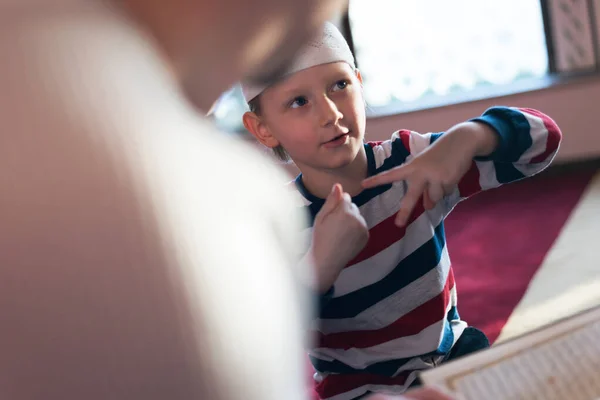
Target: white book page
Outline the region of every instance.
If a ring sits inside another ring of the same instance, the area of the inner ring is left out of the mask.
[[[422,378],[425,384],[435,384],[443,386],[467,400],[475,400],[491,398],[496,400],[529,399],[551,400],[555,399],[584,400],[593,400],[600,397],[600,309],[595,309],[515,340],[423,373]]]

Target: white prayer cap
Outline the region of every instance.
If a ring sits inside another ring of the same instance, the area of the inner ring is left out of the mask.
[[[326,22],[320,34],[305,45],[296,55],[291,64],[282,76],[283,78],[297,72],[316,66],[336,62],[347,62],[351,67],[355,68],[355,62],[354,57],[347,42],[340,31],[332,23]],[[249,102],[271,85],[268,84],[262,85],[258,85],[242,82],[242,89],[246,102]]]

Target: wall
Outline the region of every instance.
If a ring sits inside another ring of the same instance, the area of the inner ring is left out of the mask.
[[[600,157],[600,77],[585,77],[569,83],[559,84],[545,89],[490,99],[407,113],[388,117],[372,118],[367,123],[367,140],[387,140],[393,131],[404,128],[424,133],[429,132],[442,131],[459,122],[480,114],[488,107],[496,105],[517,106],[538,109],[553,118],[561,128],[564,136],[562,145],[556,160],[563,162],[596,157]]]

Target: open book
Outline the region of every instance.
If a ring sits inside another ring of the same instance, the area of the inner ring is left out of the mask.
[[[600,399],[600,306],[583,312],[504,343],[422,373],[421,378],[426,386],[433,384],[443,387],[467,400],[493,399],[498,400],[559,400],[591,400]]]

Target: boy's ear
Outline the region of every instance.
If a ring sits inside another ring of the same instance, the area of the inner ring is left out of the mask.
[[[274,137],[271,134],[268,128],[257,114],[252,112],[245,112],[243,116],[243,122],[244,126],[259,142],[265,146],[270,148],[274,148],[280,145],[279,141]]]
[[[362,86],[363,83],[363,79],[361,74],[359,70],[360,69],[355,69],[355,73],[358,79]]]

